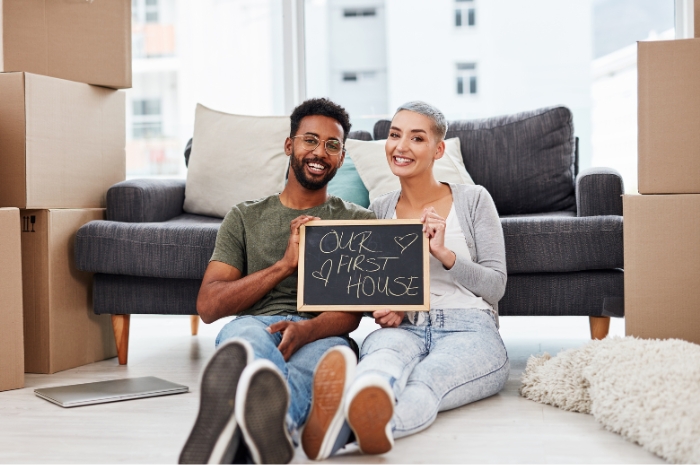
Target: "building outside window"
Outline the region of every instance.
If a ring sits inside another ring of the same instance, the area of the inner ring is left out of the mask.
[[[471,94],[473,95],[477,94],[477,78],[476,63],[457,63],[456,68],[457,73],[456,78],[456,91],[458,95]]]
[[[376,16],[377,12],[376,13],[376,8],[345,8],[343,11],[343,16],[347,18],[366,17],[371,17]]]
[[[455,0],[455,27],[474,27],[476,24],[476,17],[475,0]]]
[[[158,0],[132,0],[132,17],[133,21],[141,23],[158,23],[160,18]]]
[[[342,72],[342,82],[362,82],[370,80],[375,79],[378,73],[374,71],[364,71],[360,72]]]
[[[160,137],[162,134],[162,122],[161,99],[140,99],[132,101],[132,109],[133,117],[132,121],[133,129],[133,139],[146,139]]]

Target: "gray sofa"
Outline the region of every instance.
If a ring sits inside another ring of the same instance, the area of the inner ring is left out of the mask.
[[[595,168],[578,173],[578,153],[571,112],[566,107],[552,107],[518,114],[481,120],[450,122],[447,137],[459,137],[465,166],[475,182],[486,187],[493,197],[501,218],[505,237],[508,278],[506,292],[499,304],[499,313],[504,316],[518,315],[539,316],[568,315],[590,316],[593,337],[605,336],[610,316],[623,317],[623,290],[622,179],[618,173],[609,168]],[[196,314],[196,297],[222,219],[184,213],[185,180],[140,179],[116,183],[107,193],[107,220],[89,222],[78,231],[75,250],[78,269],[94,273],[94,311],[98,314],[112,314],[121,362],[126,364],[128,345],[128,314]],[[378,121],[374,128],[374,139],[385,139],[390,121]],[[368,140],[373,138],[368,132],[353,132],[350,137]]]

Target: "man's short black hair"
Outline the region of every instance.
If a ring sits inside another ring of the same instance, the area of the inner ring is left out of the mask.
[[[301,121],[304,117],[317,115],[326,116],[334,119],[340,124],[344,131],[343,142],[345,142],[350,131],[351,125],[347,111],[339,105],[326,98],[313,98],[303,102],[294,109],[291,115],[291,128],[290,137],[296,136]]]

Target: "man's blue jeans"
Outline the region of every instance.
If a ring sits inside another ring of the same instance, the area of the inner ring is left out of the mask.
[[[240,316],[225,325],[217,336],[216,347],[228,339],[236,337],[244,339],[252,345],[256,359],[267,359],[275,364],[286,379],[290,390],[291,400],[287,418],[288,426],[294,438],[299,428],[305,423],[310,409],[314,368],[322,356],[329,348],[341,345],[350,346],[348,340],[342,337],[330,337],[312,342],[302,347],[286,362],[277,347],[282,338],[281,333],[269,334],[265,328],[280,321],[301,321],[306,319],[298,316]]]

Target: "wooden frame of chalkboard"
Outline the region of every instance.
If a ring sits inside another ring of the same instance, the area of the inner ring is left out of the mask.
[[[418,220],[317,220],[308,222],[300,228],[297,307],[299,311],[315,312],[326,311],[371,311],[385,308],[397,311],[430,311],[429,240],[422,231],[423,224]]]

